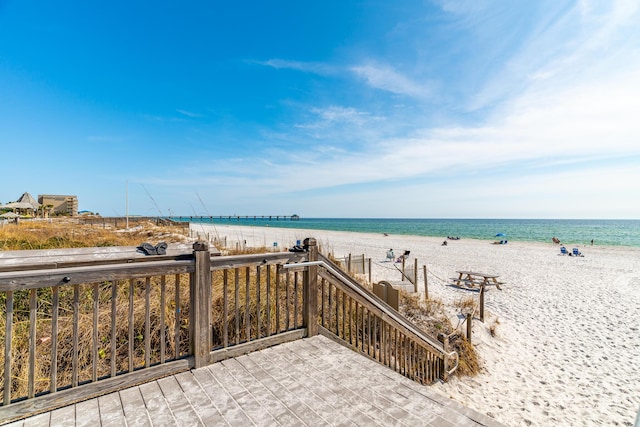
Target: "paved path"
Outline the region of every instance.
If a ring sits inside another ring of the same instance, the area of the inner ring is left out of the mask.
[[[392,426],[502,426],[498,422],[441,395],[431,388],[420,385],[324,337],[317,337],[295,341],[148,383],[36,416],[9,425],[12,426],[189,426]]]

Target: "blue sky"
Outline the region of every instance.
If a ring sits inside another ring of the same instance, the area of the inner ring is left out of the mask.
[[[0,204],[15,200],[22,194],[77,194],[81,208],[109,216],[126,214],[127,190],[130,215],[299,215],[309,217],[607,218],[640,218],[640,4],[636,1],[504,1],[466,0],[214,2],[60,2],[0,0]]]

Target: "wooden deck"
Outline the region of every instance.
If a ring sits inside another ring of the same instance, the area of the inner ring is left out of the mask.
[[[420,385],[397,373],[322,336],[299,340],[161,379],[9,424],[13,426],[64,426],[131,425],[135,426],[168,425],[191,426],[202,425],[257,426],[318,426],[329,425],[352,426],[388,425],[411,426],[501,426],[495,420],[463,406],[428,387]]]

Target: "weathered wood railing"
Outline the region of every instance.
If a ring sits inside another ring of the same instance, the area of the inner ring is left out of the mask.
[[[98,248],[91,254],[86,250],[19,251],[0,254],[0,343],[5,347],[0,352],[0,424],[154,379],[180,372],[252,350],[304,336],[301,273],[279,274],[283,264],[306,260],[307,254],[286,252],[224,257],[212,256],[206,244],[195,243],[192,250],[163,257],[155,257],[127,252],[119,255],[110,248]]]
[[[440,378],[444,379],[456,369],[458,364],[458,354],[448,350],[446,341],[442,342],[430,337],[336,266],[326,257],[311,250],[310,255],[311,261],[297,265],[287,265],[283,267],[296,269],[315,266],[320,282],[318,286],[317,301],[319,313],[319,333],[335,340],[420,383],[430,384]]]
[[[4,342],[4,351],[0,351],[0,424],[179,372],[280,343],[322,333],[419,382],[430,383],[447,375],[449,358],[444,344],[428,337],[319,254],[314,239],[306,239],[307,252],[286,252],[231,256],[212,256],[206,243],[194,243],[192,250],[160,259],[126,256],[118,262],[115,255],[68,260],[48,252],[41,265],[10,260],[0,267],[0,342]]]

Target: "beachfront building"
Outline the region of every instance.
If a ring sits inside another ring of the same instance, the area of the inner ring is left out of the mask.
[[[78,200],[76,195],[38,195],[38,201],[43,208],[43,216],[56,215],[63,215],[76,216],[78,213]]]

